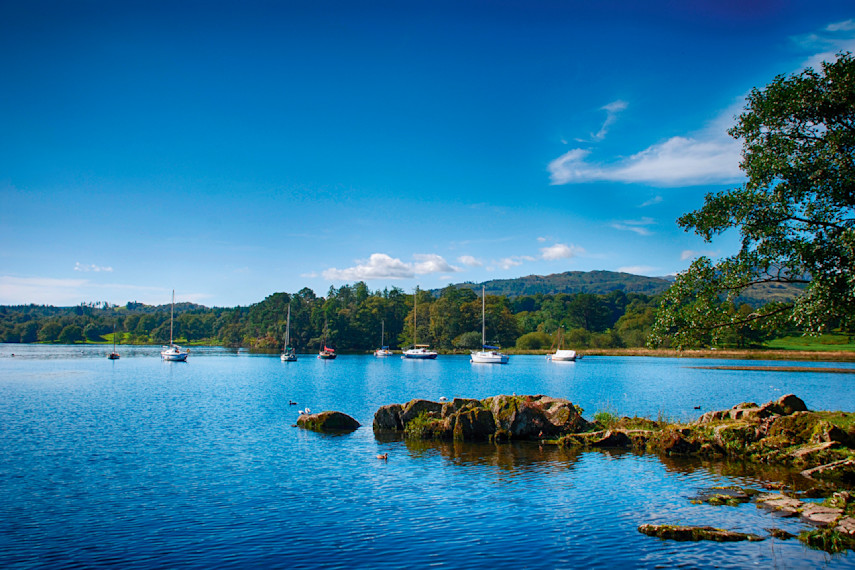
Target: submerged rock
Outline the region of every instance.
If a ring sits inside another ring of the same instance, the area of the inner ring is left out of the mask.
[[[297,421],[297,426],[306,429],[323,432],[349,432],[355,430],[360,427],[359,422],[347,414],[335,411],[325,411],[317,414],[309,414],[301,415]]]
[[[645,524],[638,527],[638,531],[650,536],[655,536],[660,538],[681,541],[693,541],[710,540],[720,542],[749,541],[762,541],[765,537],[750,533],[745,533],[720,529],[708,526],[659,525]]]

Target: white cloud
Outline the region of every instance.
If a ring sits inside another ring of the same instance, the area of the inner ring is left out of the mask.
[[[830,62],[836,60],[837,53],[844,51],[855,52],[855,20],[850,19],[843,21],[829,24],[819,32],[796,36],[791,39],[801,47],[815,52],[803,62],[803,68],[811,67],[815,70],[819,70],[823,61]]]
[[[718,255],[718,252],[714,251],[704,251],[684,250],[681,254],[681,260],[685,260],[692,259],[702,256],[710,257],[714,257]]]
[[[522,265],[525,261],[535,261],[536,259],[530,256],[513,256],[509,257],[503,258],[493,263],[500,268],[505,270],[510,269],[514,267]]]
[[[845,21],[830,24],[826,26],[825,30],[830,32],[847,31],[855,31],[855,20],[850,19]]]
[[[640,208],[646,207],[660,203],[664,200],[663,199],[661,195],[658,195],[646,201],[639,205]]]
[[[584,255],[585,250],[579,246],[557,243],[553,245],[546,247],[540,249],[542,258],[548,260],[569,259],[580,255]]]
[[[83,265],[78,262],[75,263],[74,271],[83,272],[112,272],[114,268],[107,266],[103,267],[92,264],[90,265]]]
[[[617,119],[618,114],[627,108],[628,104],[625,101],[617,100],[602,107],[601,110],[605,110],[607,113],[607,117],[599,131],[596,134],[592,135],[593,139],[597,141],[604,139],[608,131],[608,129]]]
[[[543,243],[541,242],[546,242],[548,238],[544,237],[539,237],[538,236],[537,241]]]
[[[626,266],[617,268],[617,271],[620,272],[633,274],[640,275],[648,275],[659,270],[657,267],[641,265],[635,266]]]
[[[327,280],[344,281],[353,281],[379,279],[404,279],[413,278],[417,275],[435,273],[458,272],[458,268],[449,264],[445,259],[436,254],[414,254],[415,263],[407,263],[383,253],[374,253],[366,260],[358,261],[356,266],[343,269],[331,268],[322,272],[322,276]]]
[[[600,181],[647,184],[653,186],[670,187],[735,182],[743,178],[739,167],[741,146],[739,142],[727,136],[726,132],[714,133],[705,131],[693,137],[673,137],[663,142],[655,144],[625,159],[610,163],[597,163],[586,160],[591,151],[584,149],[573,149],[550,163],[548,167],[552,184],[556,185]]]
[[[414,272],[420,275],[434,273],[457,272],[461,269],[451,265],[441,256],[437,254],[416,254],[412,257],[418,262],[414,264]]]
[[[639,220],[625,220],[621,222],[615,222],[609,225],[613,228],[623,231],[631,231],[643,236],[648,236],[653,234],[646,226],[652,225],[656,223],[652,218],[644,217]]]
[[[469,267],[480,267],[484,264],[481,261],[472,256],[468,255],[458,256],[457,261]]]

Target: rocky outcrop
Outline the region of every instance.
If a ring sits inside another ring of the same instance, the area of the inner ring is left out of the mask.
[[[355,419],[348,415],[337,411],[325,411],[317,414],[305,414],[300,416],[297,421],[297,426],[306,429],[322,432],[349,432],[357,429],[361,426]]]
[[[532,396],[501,395],[480,400],[457,398],[450,402],[441,403],[424,400],[413,400],[403,405],[397,404],[381,407],[375,414],[373,425],[375,432],[390,431],[402,431],[410,438],[473,441],[541,440],[587,430],[590,424],[581,417],[579,409],[567,400],[540,395]]]

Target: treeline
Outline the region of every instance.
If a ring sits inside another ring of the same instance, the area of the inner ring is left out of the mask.
[[[299,351],[316,351],[323,342],[344,352],[365,352],[378,347],[381,341],[381,327],[385,329],[385,344],[395,348],[406,347],[416,341],[447,351],[472,349],[481,346],[481,298],[472,290],[450,286],[437,293],[418,291],[415,306],[417,331],[413,330],[414,295],[397,288],[371,291],[364,282],[330,289],[326,297],[320,297],[307,287],[294,294],[276,293],[249,307],[209,308],[189,303],[176,303],[173,336],[178,343],[211,344],[277,351],[284,344],[287,312],[291,306],[291,343]],[[642,347],[653,321],[658,297],[617,291],[606,294],[541,294],[513,297],[486,295],[487,343],[524,350],[548,349],[553,344],[556,330],[563,328],[566,347]],[[83,305],[67,308],[44,306],[0,306],[0,341],[10,343],[44,343],[110,342],[114,329],[121,344],[159,344],[169,342],[170,305],[154,306],[132,303],[125,306]]]

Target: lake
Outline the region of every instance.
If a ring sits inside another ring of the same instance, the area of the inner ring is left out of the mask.
[[[219,348],[193,348],[188,363],[161,362],[158,347],[119,347],[121,360],[107,361],[108,346],[4,345],[0,347],[0,566],[7,568],[56,567],[164,567],[389,568],[437,566],[451,568],[704,567],[854,568],[855,557],[810,550],[794,539],[722,544],[663,541],[637,532],[643,523],[704,524],[765,535],[771,526],[795,532],[809,528],[797,520],[776,518],[751,504],[728,508],[694,504],[689,500],[702,489],[722,485],[759,486],[778,481],[806,484],[786,470],[615,452],[573,452],[532,444],[508,445],[438,444],[374,438],[371,426],[374,412],[382,405],[422,398],[485,397],[500,394],[543,394],[572,400],[590,420],[597,411],[685,420],[745,401],[763,403],[790,392],[800,396],[810,408],[855,411],[853,374],[712,370],[692,367],[741,363],[736,361],[625,357],[587,357],[577,363],[553,363],[540,356],[512,356],[510,365],[472,365],[465,356],[441,356],[434,362],[344,355],[331,362],[304,355],[296,362]],[[364,426],[349,435],[323,435],[292,427],[301,408],[337,410],[353,416]],[[801,363],[797,366],[855,368],[855,363]],[[750,361],[749,365],[785,366],[793,363]]]

